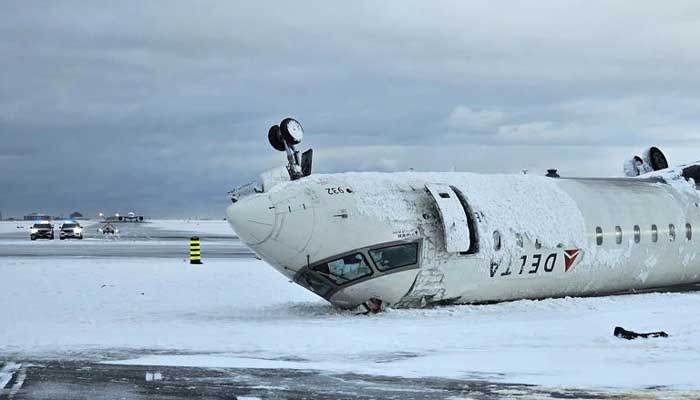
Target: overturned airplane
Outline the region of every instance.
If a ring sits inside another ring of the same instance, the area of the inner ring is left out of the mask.
[[[482,303],[524,299],[611,294],[700,282],[700,236],[695,237],[693,229],[700,226],[700,193],[695,183],[700,177],[700,162],[670,169],[663,153],[654,147],[624,163],[625,178],[568,178],[525,175],[488,175],[469,173],[350,173],[311,175],[311,150],[300,157],[296,147],[304,136],[300,123],[289,118],[269,130],[268,138],[275,149],[287,152],[288,166],[262,174],[260,184],[249,184],[232,191],[226,218],[240,238],[261,258],[284,275],[337,306],[347,308],[378,301],[390,307],[421,307],[444,304]]]

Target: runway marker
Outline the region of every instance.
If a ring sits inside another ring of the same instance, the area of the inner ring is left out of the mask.
[[[202,264],[201,258],[201,254],[200,243],[199,237],[191,237],[190,242],[190,264]]]

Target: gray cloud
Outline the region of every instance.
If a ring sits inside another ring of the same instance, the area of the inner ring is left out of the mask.
[[[19,214],[36,209],[58,213],[81,209],[89,213],[134,210],[156,215],[223,215],[227,190],[284,161],[266,142],[267,128],[289,114],[299,118],[307,129],[307,145],[316,148],[316,171],[429,169],[501,172],[552,167],[588,175],[616,175],[624,158],[651,143],[665,147],[673,161],[684,162],[700,158],[700,109],[697,41],[700,36],[700,5],[693,1],[659,2],[530,1],[501,4],[488,1],[228,2],[39,2],[7,1],[0,4],[0,162],[1,212]]]

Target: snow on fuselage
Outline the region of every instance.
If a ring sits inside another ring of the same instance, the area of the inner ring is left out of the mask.
[[[700,280],[700,260],[695,258],[700,237],[694,238],[692,229],[700,226],[700,200],[693,184],[682,179],[658,178],[589,179],[549,178],[527,175],[486,175],[466,173],[349,173],[311,176],[275,185],[267,191],[242,197],[227,209],[228,220],[242,241],[281,273],[338,306],[350,309],[374,297],[396,307],[446,303],[472,303],[534,298],[593,295],[682,284]],[[458,197],[463,219],[444,207],[439,201]]]

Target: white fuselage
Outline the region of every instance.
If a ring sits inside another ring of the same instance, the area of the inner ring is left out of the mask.
[[[409,173],[351,173],[309,176],[296,181],[280,183],[266,191],[241,197],[227,209],[228,220],[242,241],[277,270],[340,307],[351,308],[374,297],[396,307],[454,303],[475,303],[531,298],[593,295],[677,285],[700,281],[700,259],[696,258],[700,243],[700,197],[693,184],[669,172],[669,179],[572,179],[517,175],[485,175],[465,173]]]

